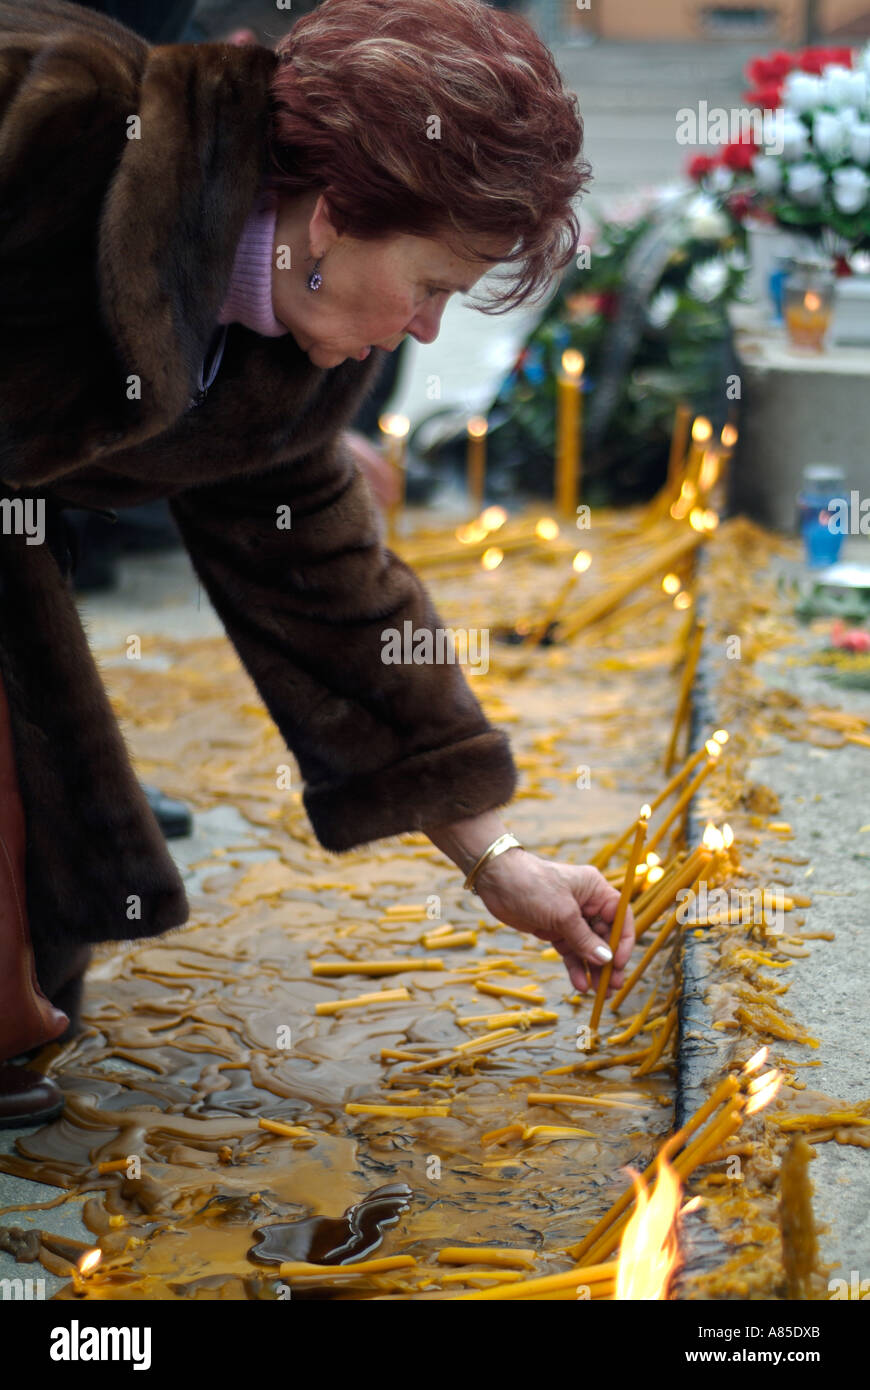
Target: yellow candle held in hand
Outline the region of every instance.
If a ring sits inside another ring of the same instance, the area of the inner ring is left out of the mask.
[[[467,425],[468,444],[467,449],[467,488],[475,516],[482,510],[485,492],[486,470],[486,438],[488,430],[488,422],[484,416],[474,416],[469,419]]]
[[[565,517],[575,517],[579,493],[582,462],[582,385],[585,360],[582,354],[570,348],[562,354],[562,371],[557,379],[556,464],[555,504],[558,510]]]
[[[398,490],[396,501],[390,506],[388,516],[388,532],[391,543],[396,538],[399,520],[405,504],[406,470],[406,456],[407,438],[410,428],[410,422],[407,417],[395,414],[388,414],[380,417],[378,422],[385,456],[397,473]]]
[[[630,851],[620,896],[611,930],[610,949],[612,955],[616,952],[621,936],[625,918],[635,882],[636,870],[644,843],[651,811],[649,805],[643,805],[637,822],[634,840]],[[611,960],[602,967],[590,1022],[590,1027],[594,1033],[598,1028],[605,998],[612,972],[613,964]]]

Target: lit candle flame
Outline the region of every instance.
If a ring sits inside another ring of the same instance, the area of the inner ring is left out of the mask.
[[[676,609],[682,611],[688,609],[692,604],[692,596],[686,591],[682,591],[676,595],[673,602]]]
[[[738,431],[734,425],[726,422],[721,432],[720,439],[723,446],[727,449],[732,449],[736,443],[738,438]]]
[[[500,529],[507,522],[507,513],[504,508],[497,506],[490,506],[483,511],[478,519],[479,524],[485,527],[488,532]]]
[[[647,875],[647,885],[651,886],[659,882],[664,876],[664,869],[657,865],[649,868]]]
[[[659,1158],[657,1178],[651,1197],[643,1179],[632,1171],[636,1195],[635,1209],[623,1233],[617,1270],[615,1300],[652,1301],[667,1299],[669,1281],[676,1267],[678,1258],[676,1223],[680,1199],[680,1181],[675,1171],[665,1158]]]
[[[702,515],[703,528],[709,531],[713,531],[718,527],[719,521],[718,513],[714,509],[706,508]]]
[[[692,438],[695,443],[702,443],[706,442],[711,438],[713,431],[710,420],[702,416],[698,416],[693,423],[691,433]]]
[[[491,571],[497,568],[502,562],[504,558],[504,553],[499,547],[489,547],[483,554],[481,558],[481,563],[484,569]]]
[[[487,536],[489,528],[478,519],[456,529],[455,534],[457,539],[463,544],[474,544],[480,542]]]
[[[718,744],[723,745],[729,740],[729,734],[727,730],[721,729],[716,731],[715,731],[712,737]]]
[[[705,514],[704,509],[697,507],[693,507],[689,514],[689,521],[692,528],[697,531],[700,532],[706,529],[704,519]]]
[[[745,1076],[750,1075],[764,1065],[769,1053],[769,1046],[763,1046],[746,1062],[741,1071],[741,1075]]]
[[[719,742],[713,739],[705,741],[705,748],[708,754],[712,758],[718,758],[721,753],[721,746]]]
[[[699,1196],[695,1196],[687,1201],[680,1210],[680,1217],[685,1216],[698,1209],[704,1204],[704,1199]]]
[[[780,1073],[775,1067],[748,1081],[746,1088],[747,1094],[754,1095],[767,1088],[771,1083]]]
[[[581,574],[588,570],[592,562],[592,557],[589,551],[581,550],[576,553],[572,562],[572,567],[576,573]]]
[[[648,821],[652,814],[652,810],[649,804],[644,803],[640,810],[640,819],[643,820]]]
[[[681,587],[681,582],[677,575],[672,573],[667,573],[662,580],[662,588],[666,594],[671,595],[678,593]]]
[[[559,536],[560,532],[558,524],[554,519],[547,517],[543,517],[536,522],[535,531],[536,535],[541,539],[548,540],[554,540]]]
[[[811,313],[818,313],[821,307],[822,302],[820,297],[815,291],[807,291],[804,296],[804,306],[807,311]]]
[[[473,438],[480,438],[485,437],[488,431],[488,422],[486,418],[482,416],[472,416],[467,423],[467,433]]]
[[[758,1112],[770,1103],[779,1090],[784,1080],[782,1072],[776,1072],[765,1088],[752,1095],[746,1106],[746,1115],[750,1115]]]
[[[723,844],[725,849],[730,849],[734,842],[734,833],[729,823],[725,823],[722,828]]]
[[[585,358],[580,352],[573,349],[567,349],[562,355],[561,361],[564,372],[571,378],[579,378],[583,373],[585,366]]]
[[[396,414],[386,414],[379,417],[379,429],[384,433],[398,439],[404,438],[410,430],[410,421],[407,417]]]
[[[82,1276],[86,1276],[92,1273],[100,1263],[102,1259],[102,1251],[98,1248],[93,1248],[82,1255],[77,1263],[78,1270]]]
[[[708,822],[702,838],[702,842],[705,847],[713,851],[721,851],[724,847],[724,838],[722,834],[712,822]]]

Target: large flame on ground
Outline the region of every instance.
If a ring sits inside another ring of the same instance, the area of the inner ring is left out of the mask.
[[[653,1301],[667,1299],[670,1279],[678,1263],[676,1223],[680,1202],[680,1183],[678,1174],[662,1155],[657,1168],[658,1176],[651,1196],[643,1179],[631,1169],[636,1193],[635,1209],[625,1229],[620,1248],[615,1295],[615,1300]]]

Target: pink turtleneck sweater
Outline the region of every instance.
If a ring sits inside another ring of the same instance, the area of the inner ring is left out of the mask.
[[[239,322],[254,332],[267,337],[279,337],[288,333],[289,329],[275,317],[272,306],[272,259],[278,204],[278,194],[263,187],[258,195],[254,207],[245,224],[237,247],[230,285],[218,319],[218,325],[201,369],[198,393],[190,404],[198,404],[216,377],[222,358],[228,325]]]

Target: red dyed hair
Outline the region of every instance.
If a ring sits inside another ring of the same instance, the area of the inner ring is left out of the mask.
[[[444,236],[474,259],[482,239],[510,240],[513,250],[503,259],[518,266],[502,293],[489,295],[486,312],[499,313],[536,297],[571,260],[579,239],[579,224],[572,203],[589,180],[590,168],[582,158],[583,128],[576,97],[566,92],[551,54],[524,19],[471,0],[326,0],[317,10],[301,18],[276,47],[279,62],[273,81],[269,136],[270,184],[290,196],[315,189],[324,194],[335,229],[363,240],[402,233],[433,238]]]

